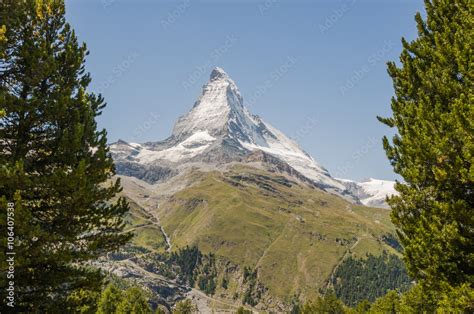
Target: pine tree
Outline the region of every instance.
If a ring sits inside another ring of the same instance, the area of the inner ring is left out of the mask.
[[[241,306],[242,307],[239,307],[236,313],[237,314],[249,314],[254,313],[250,310],[248,310]]]
[[[118,305],[115,313],[120,314],[128,314],[132,313],[141,314],[151,314],[152,311],[143,292],[140,288],[136,287],[132,287],[126,291],[122,300]]]
[[[181,301],[176,304],[174,310],[173,309],[173,314],[191,314],[196,312],[197,310],[197,308],[190,299],[186,299]]]
[[[396,291],[392,290],[393,291],[390,291],[384,296],[376,300],[371,306],[369,313],[377,314],[381,313],[390,314],[395,314],[400,313],[400,297]]]
[[[410,290],[401,295],[400,304],[400,311],[403,313],[432,313],[436,312],[436,301],[434,295],[427,291],[419,284],[414,284]]]
[[[98,303],[97,309],[97,314],[102,314],[115,313],[118,305],[119,305],[123,298],[123,292],[113,284],[109,284],[102,293]]]
[[[67,313],[88,314],[97,314],[97,307],[100,296],[100,293],[96,291],[85,290],[83,289],[79,289],[68,295],[67,300]]]
[[[65,20],[65,8],[62,0],[5,0],[0,2],[0,198],[1,216],[0,220],[1,240],[0,267],[3,273],[7,268],[5,250],[7,240],[5,232],[7,225],[5,209],[8,202],[14,202],[15,224],[15,312],[62,312],[67,306],[68,297],[77,290],[86,295],[89,291],[100,291],[102,282],[100,272],[86,263],[117,248],[129,240],[130,235],[122,232],[124,226],[123,217],[129,207],[124,199],[115,197],[121,188],[119,180],[113,180],[114,166],[107,147],[105,130],[98,131],[95,119],[105,106],[103,98],[86,91],[91,78],[84,67],[87,50],[84,44],[79,44],[74,32]],[[0,276],[2,307],[7,283],[5,276]]]
[[[455,287],[467,283],[472,286],[474,277],[474,214],[474,113],[473,70],[474,8],[473,2],[468,0],[426,0],[426,20],[418,13],[416,17],[418,36],[412,43],[402,39],[403,49],[400,57],[401,67],[392,62],[388,63],[388,72],[393,81],[395,95],[392,100],[393,117],[379,119],[388,126],[396,128],[398,132],[391,142],[384,137],[384,147],[396,173],[403,177],[405,183],[397,183],[396,188],[401,194],[388,200],[392,210],[392,219],[398,230],[404,249],[405,262],[412,277],[421,282],[430,291],[446,290],[442,287]]]
[[[336,296],[331,290],[327,294],[322,297],[318,297],[315,301],[307,301],[301,309],[302,314],[324,313],[331,314],[341,314],[347,312],[343,304]]]

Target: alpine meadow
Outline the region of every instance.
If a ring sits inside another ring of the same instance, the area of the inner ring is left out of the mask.
[[[0,295],[0,313],[175,314],[209,313],[369,314],[402,313],[474,313],[474,69],[474,3],[468,0],[366,1],[210,1],[206,0],[148,1],[1,0],[0,5]]]

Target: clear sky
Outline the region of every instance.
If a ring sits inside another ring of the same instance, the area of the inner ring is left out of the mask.
[[[398,178],[392,171],[381,145],[381,136],[394,134],[392,130],[377,121],[376,115],[386,116],[390,114],[390,99],[393,94],[392,83],[386,71],[386,60],[397,60],[401,50],[400,38],[414,39],[416,35],[415,12],[423,10],[423,2],[419,0],[357,0],[335,1],[238,0],[217,1],[181,0],[177,1],[151,0],[70,0],[66,2],[67,17],[81,41],[85,41],[90,51],[86,65],[93,78],[90,90],[103,93],[108,105],[99,121],[99,126],[107,128],[109,143],[121,139],[136,142],[154,141],[166,138],[178,117],[190,110],[214,66],[221,66],[236,82],[250,111],[297,140],[304,149],[329,170],[333,176],[359,180],[370,177],[385,179]]]

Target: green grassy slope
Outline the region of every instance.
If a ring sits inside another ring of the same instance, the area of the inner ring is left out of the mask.
[[[132,239],[130,244],[134,246],[144,248],[152,252],[163,253],[166,248],[166,240],[158,224],[154,222],[153,217],[149,214],[140,206],[129,198],[128,201],[130,206],[130,210],[125,219],[126,223],[125,231],[130,231],[134,233],[134,237]]]
[[[381,240],[382,236],[394,232],[393,225],[389,222],[389,210],[372,208],[350,204],[341,198],[290,180],[276,174],[239,165],[225,173],[215,172],[193,172],[195,183],[174,195],[161,205],[161,219],[164,229],[171,238],[174,249],[195,244],[205,253],[212,252],[218,256],[222,256],[239,265],[258,269],[258,278],[274,296],[285,297],[300,293],[308,297],[313,295],[324,286],[334,269],[344,258],[350,255],[365,257],[367,253],[378,255],[384,250],[394,253],[396,252]]]

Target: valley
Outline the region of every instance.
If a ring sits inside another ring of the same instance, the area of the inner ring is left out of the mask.
[[[395,255],[400,254],[383,239],[395,233],[386,209],[372,208],[353,204],[339,197],[323,191],[283,173],[271,172],[263,165],[250,167],[246,164],[235,163],[220,170],[206,172],[191,170],[170,181],[156,185],[149,185],[134,178],[121,177],[124,188],[123,195],[129,199],[132,209],[129,219],[130,229],[136,234],[130,247],[124,249],[127,259],[117,259],[112,264],[133,273],[133,277],[146,282],[149,278],[148,272],[157,273],[166,280],[159,285],[169,288],[170,284],[180,286],[166,301],[171,303],[190,294],[190,288],[199,288],[199,278],[210,278],[200,289],[208,290],[208,298],[218,297],[217,309],[219,302],[254,307],[259,310],[287,311],[293,299],[304,300],[313,298],[321,292],[332,288],[332,280],[337,269],[348,257],[365,258],[368,253],[378,257],[384,252]],[[175,263],[168,263],[167,267],[175,268],[172,272],[149,266],[156,264],[156,255],[162,261],[188,247],[198,247],[201,254],[215,259],[214,264],[204,277],[200,271],[191,273],[194,281],[194,286],[184,279],[182,271]],[[254,284],[245,279],[246,269],[255,274]],[[147,272],[138,271],[130,265],[131,261],[146,268]],[[172,186],[179,182],[180,188],[176,193]],[[205,302],[193,294],[196,302]]]
[[[106,259],[102,268],[128,280],[139,281],[151,291],[157,304],[167,304],[167,308],[184,298],[191,298],[203,308],[212,304],[212,311],[223,312],[243,306],[259,311],[288,312],[295,302],[303,302],[335,288],[344,293],[338,285],[339,275],[348,280],[345,263],[353,259],[361,263],[374,258],[382,267],[387,260],[377,258],[386,255],[398,259],[395,230],[390,220],[390,211],[386,209],[385,196],[395,193],[392,182],[372,179],[362,183],[332,177],[326,169],[283,133],[249,112],[243,105],[243,99],[234,81],[220,68],[216,68],[191,111],[178,120],[170,137],[162,141],[139,144],[120,141],[109,145],[123,188],[122,194],[129,202],[131,210],[127,218],[127,230],[135,233],[132,241],[117,254]],[[392,281],[404,282],[401,276],[397,274]],[[369,296],[382,294],[382,290]]]

